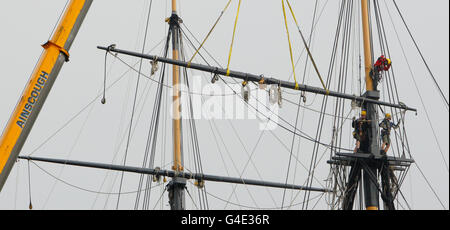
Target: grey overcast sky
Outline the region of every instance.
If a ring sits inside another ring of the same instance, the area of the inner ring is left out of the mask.
[[[104,52],[96,49],[97,45],[117,44],[118,48],[140,51],[144,35],[146,12],[150,2],[146,0],[95,0],[70,51],[71,61],[65,63],[41,113],[22,151],[22,155],[28,155],[108,163],[121,164],[125,150],[124,139],[130,119],[137,74],[131,71],[107,92],[107,104],[102,106],[99,99],[65,128],[41,146],[46,140],[101,92],[103,85]],[[401,208],[424,209],[449,209],[449,114],[396,12],[392,0],[380,0],[395,73],[400,100],[409,106],[418,108],[418,114],[407,113],[405,123],[411,153],[417,163],[410,168],[402,188]],[[200,148],[204,173],[285,182],[292,134],[279,127],[271,132],[261,132],[257,119],[212,121],[204,119],[197,121]],[[17,0],[0,2],[0,70],[0,128],[4,128],[42,51],[41,45],[46,42],[66,2],[59,0]],[[275,0],[247,0],[242,3],[231,64],[232,69],[269,76],[292,81],[288,46],[280,2]],[[121,174],[92,169],[37,163],[40,168],[31,163],[31,193],[34,209],[115,209],[117,200],[117,193]],[[445,95],[449,98],[449,0],[397,0],[410,28]],[[237,209],[276,208],[282,205],[283,190],[241,186],[227,185],[207,182],[208,200],[211,209]],[[338,15],[339,1],[319,0],[320,15],[312,42],[313,54],[324,78],[328,71]],[[141,166],[156,89],[155,82],[141,79],[136,124],[126,165]],[[199,39],[203,39],[228,0],[179,0],[179,13],[188,29]],[[0,195],[0,209],[28,209],[28,162],[18,161]],[[205,46],[222,66],[226,66],[238,0],[231,5]],[[289,183],[304,184],[307,178],[313,147],[311,142],[296,138],[289,178]],[[163,21],[170,13],[169,1],[155,0],[152,7],[146,51],[158,44],[166,36],[167,24]],[[164,115],[161,123],[155,165],[169,169],[172,158],[170,118],[167,114],[167,108],[163,107]],[[315,137],[319,115],[312,110],[320,110],[321,96],[307,94],[307,105],[311,110],[301,110],[298,128],[310,136]],[[315,1],[291,0],[304,34],[309,36]],[[120,209],[133,209],[139,176],[125,173],[122,191],[131,193],[121,195]],[[358,37],[353,42],[347,92],[358,94],[357,79],[359,68]],[[321,146],[313,186],[325,187],[330,167],[325,163],[331,153]],[[108,67],[108,84],[120,78],[128,67],[109,56]],[[150,208],[169,209],[166,192],[159,200],[164,187],[155,185],[151,195]],[[303,46],[290,16],[289,25],[295,58],[300,56]],[[279,112],[280,116],[291,124],[295,123],[297,107],[285,102]],[[292,205],[291,209],[301,209],[304,193],[286,191],[286,204]],[[330,197],[312,193],[309,208],[326,209]],[[327,116],[322,135],[322,141],[329,144],[332,133],[332,118]],[[353,149],[350,123],[344,125],[343,148]],[[198,197],[196,189],[188,184],[194,202],[186,195],[187,209],[195,209]],[[313,70],[309,69],[305,82],[320,88],[320,82]],[[305,59],[304,52],[296,69],[297,78],[302,79]],[[185,168],[194,171],[192,155],[185,151]],[[288,89],[283,96],[296,102],[299,96]],[[423,98],[436,138],[430,126],[417,89]],[[205,85],[209,80],[209,75],[193,71],[192,75],[203,76]],[[327,113],[334,113],[334,100],[330,100]],[[357,116],[347,101],[345,112]],[[138,59],[121,56],[128,63],[136,63]],[[161,54],[163,46],[158,46],[152,54]],[[149,72],[149,62],[144,62],[144,74]],[[405,50],[407,59],[404,58],[400,44]],[[332,89],[336,90],[336,83],[332,82]]]

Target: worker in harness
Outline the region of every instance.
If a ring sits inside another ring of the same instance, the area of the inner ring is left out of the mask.
[[[353,136],[356,140],[356,146],[354,150],[354,154],[355,153],[360,149],[361,142],[363,142],[367,140],[367,132],[370,124],[370,120],[367,120],[366,117],[367,113],[364,109],[361,113],[361,117],[360,118],[356,120],[354,116],[353,118],[352,127],[354,128],[353,135]]]
[[[389,71],[390,67],[391,67],[392,61],[388,58],[387,58],[383,55],[381,56],[380,56],[374,65],[370,73],[370,75],[374,81],[379,82],[381,79],[382,78],[381,73],[384,71]]]
[[[381,123],[378,125],[382,128],[381,135],[382,141],[383,143],[381,148],[385,155],[387,153],[390,147],[391,141],[390,137],[390,133],[392,128],[397,129],[399,126],[401,122],[400,120],[396,125],[392,122],[391,121],[392,117],[391,114],[387,113],[385,116],[385,117]]]

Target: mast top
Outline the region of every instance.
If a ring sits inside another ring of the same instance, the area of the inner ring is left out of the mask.
[[[172,0],[172,13],[175,14],[176,14],[177,9],[176,0]]]

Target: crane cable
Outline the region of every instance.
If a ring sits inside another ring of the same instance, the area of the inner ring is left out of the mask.
[[[286,12],[285,7],[284,0],[281,0],[283,12],[284,19],[287,35],[289,46],[290,55],[291,63],[293,69],[293,73],[295,84],[295,89],[298,90],[299,88],[299,86],[296,78],[295,67],[293,58],[292,47],[289,32],[287,21]]]
[[[229,0],[225,7],[221,12],[220,16],[217,19],[215,23],[199,47],[195,52],[193,56],[192,56],[188,62],[187,67],[189,68],[191,64],[191,63],[195,57],[199,52],[200,50],[203,46],[209,37],[212,33],[215,28],[225,12],[228,8],[231,2],[231,0]]]
[[[304,37],[302,32],[301,32],[299,24],[296,18],[292,8],[291,5],[288,0],[286,0],[286,4],[287,3],[292,16],[295,22],[297,27],[300,34],[306,50],[317,73],[323,87],[326,92],[328,96],[329,92],[323,80],[316,64],[306,41]],[[288,30],[286,17],[285,8],[283,0],[282,0],[283,6],[283,11],[285,20],[286,28]],[[293,63],[292,56],[292,51],[290,41],[289,39],[289,43],[291,51],[291,58],[292,64],[294,67]],[[296,85],[296,89],[298,86],[297,81],[295,79]],[[288,40],[289,38],[289,32],[287,30],[288,35]],[[295,78],[295,69],[294,71],[294,80]]]
[[[226,76],[228,76],[230,75],[230,71],[229,69],[231,58],[232,52],[235,36],[236,29],[239,16],[240,8],[241,4],[241,0],[239,0],[238,6],[237,13],[234,26],[232,40],[230,47],[229,55],[228,60]]]

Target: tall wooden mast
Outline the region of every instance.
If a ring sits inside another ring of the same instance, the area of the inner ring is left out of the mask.
[[[368,0],[363,0],[361,1],[362,13],[362,18],[363,38],[364,44],[365,66],[365,70],[366,90],[368,91],[372,91],[374,90],[372,77],[371,79],[370,74],[370,72],[372,68],[372,62],[373,64],[372,55],[370,34],[369,13]]]
[[[173,170],[179,171],[183,170],[181,158],[181,131],[180,98],[180,92],[179,88],[180,78],[180,67],[173,64],[173,137],[174,155]],[[179,26],[178,21],[175,22],[171,22],[173,23],[172,32],[172,43],[173,53],[172,60],[179,60]],[[172,0],[172,15],[177,15],[176,9],[176,0]],[[172,17],[173,20],[179,17]]]
[[[374,82],[370,73],[373,65],[371,43],[371,33],[369,19],[369,9],[368,0],[361,0],[363,36],[364,45],[366,84],[366,90],[365,97],[376,100],[379,100],[380,96],[379,91],[376,91],[376,86],[377,82]],[[367,139],[366,143],[361,143],[361,150],[366,153],[379,155],[378,136],[378,122],[377,105],[370,103],[366,103],[363,107],[367,112],[367,118],[370,122],[369,130],[367,130]],[[378,210],[379,206],[379,194],[377,185],[374,181],[370,179],[370,175],[377,175],[377,168],[373,165],[368,165],[367,169],[363,171],[363,180],[365,204],[367,210]]]
[[[180,80],[180,67],[173,64],[173,136],[173,164],[172,169],[177,172],[183,171],[181,145],[181,121],[180,92],[179,88]],[[184,191],[186,183],[186,179],[178,177],[174,177],[168,187],[171,210],[185,210],[185,200]],[[180,20],[177,14],[177,7],[176,0],[172,0],[172,14],[169,21],[172,37],[172,60],[179,60],[180,36]]]

